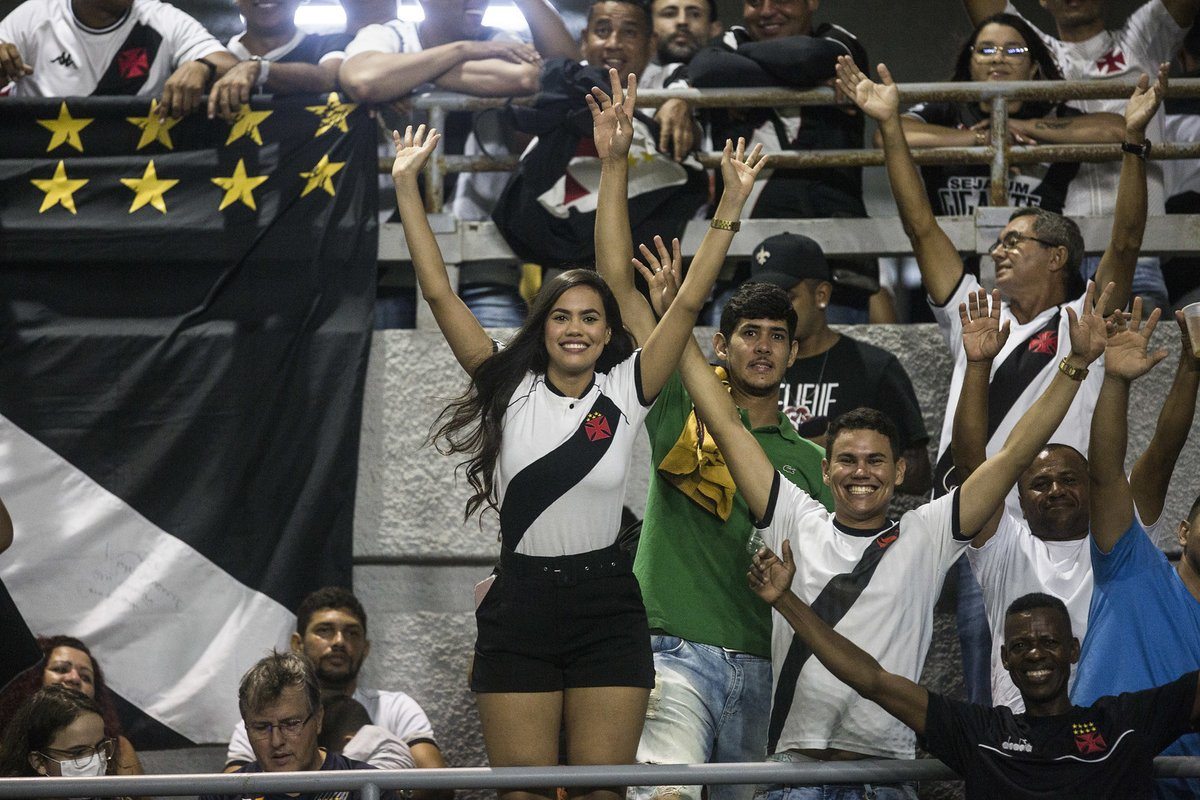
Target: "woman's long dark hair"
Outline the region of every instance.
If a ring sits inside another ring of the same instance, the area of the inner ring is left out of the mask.
[[[37,664],[13,679],[0,696],[0,724],[13,717],[15,711],[43,686],[43,674],[53,651],[59,647],[69,647],[85,653],[92,662],[94,680],[93,684],[95,701],[104,720],[105,736],[118,740],[123,732],[112,696],[107,687],[100,664],[85,643],[78,639],[63,635],[37,637],[43,656]]]
[[[52,685],[35,691],[16,711],[6,726],[0,748],[0,777],[33,777],[39,774],[30,763],[29,754],[33,752],[43,752],[59,731],[69,726],[84,713],[102,714],[99,705],[92,699],[81,693],[62,685]],[[116,765],[114,759],[109,761],[109,771]]]
[[[431,438],[442,454],[468,453],[469,459],[460,463],[474,492],[466,503],[464,519],[469,518],[485,505],[496,510],[495,471],[503,434],[502,421],[514,391],[527,372],[545,374],[549,357],[544,344],[545,323],[560,296],[570,289],[580,286],[590,287],[600,295],[611,336],[595,366],[595,371],[603,373],[627,358],[634,350],[634,341],[625,329],[616,298],[601,277],[592,270],[574,269],[562,273],[544,285],[534,300],[524,323],[505,346],[478,366],[467,390],[445,408],[434,424],[436,429]]]
[[[1038,79],[1051,80],[1062,80],[1062,75],[1050,51],[1035,30],[1024,20],[1018,16],[1006,13],[997,13],[983,20],[976,27],[959,52],[951,80],[957,82],[966,82],[971,81],[970,65],[973,54],[973,48],[982,29],[989,24],[1000,24],[1016,29],[1030,49],[1029,54],[1034,64],[1038,65]],[[1034,103],[1025,100],[1024,107],[1040,109],[1036,115],[1042,116],[1050,111],[1054,103],[1041,101]]]

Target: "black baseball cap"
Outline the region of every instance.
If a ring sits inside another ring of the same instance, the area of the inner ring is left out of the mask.
[[[751,281],[769,283],[788,291],[802,280],[811,279],[832,282],[832,274],[821,248],[816,241],[804,235],[784,233],[767,238],[754,249],[751,259]]]

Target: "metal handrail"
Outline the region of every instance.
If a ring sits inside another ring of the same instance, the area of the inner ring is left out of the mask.
[[[259,796],[269,793],[349,790],[361,792],[362,800],[378,800],[381,790],[408,789],[502,789],[540,787],[663,785],[877,783],[903,781],[938,781],[961,780],[949,767],[934,759],[902,760],[868,759],[856,761],[787,763],[778,762],[682,765],[645,765],[326,771],[273,773],[110,776],[91,778],[0,778],[0,800],[12,798],[65,797],[179,796],[201,794]],[[1154,775],[1159,778],[1200,777],[1200,757],[1159,757],[1154,760]]]
[[[1024,81],[917,83],[896,84],[902,101],[992,102],[991,138],[986,146],[914,149],[917,164],[991,164],[990,203],[998,206],[1007,204],[1007,171],[1012,164],[1080,161],[1097,162],[1121,159],[1118,145],[1046,145],[1010,147],[1007,141],[1007,100],[1126,99],[1134,88],[1135,82],[1081,80],[1077,81]],[[848,105],[848,101],[839,99],[830,87],[801,90],[770,88],[695,89],[691,88],[638,91],[639,104],[653,108],[672,98],[683,98],[696,107],[734,107]],[[518,162],[518,158],[447,156],[441,142],[426,167],[426,208],[433,213],[443,209],[442,177],[446,172],[511,170]],[[773,165],[782,168],[859,167],[884,164],[882,151],[868,150],[832,150],[772,154]],[[432,92],[414,98],[413,108],[429,111],[429,125],[444,130],[446,112],[499,108],[508,103],[528,104],[533,98],[479,98],[454,93]],[[1200,143],[1155,144],[1150,156],[1155,159],[1200,158]],[[1200,77],[1173,81],[1167,89],[1167,97],[1200,97]],[[709,167],[719,164],[720,152],[701,153],[700,162]],[[390,171],[390,158],[380,162],[381,171]]]

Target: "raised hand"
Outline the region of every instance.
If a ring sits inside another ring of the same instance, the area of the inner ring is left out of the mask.
[[[628,84],[623,92],[617,69],[610,68],[609,73],[612,96],[595,86],[585,98],[593,119],[593,136],[598,156],[602,159],[625,159],[628,154],[633,135],[632,119],[636,103],[636,76],[631,72],[628,77]]]
[[[404,135],[393,129],[393,139],[397,152],[392,169],[392,176],[395,183],[409,182],[415,184],[442,135],[432,128],[427,131],[423,123],[415,131],[411,125],[407,126]]]
[[[656,315],[661,318],[675,298],[682,279],[682,258],[679,238],[673,239],[671,251],[668,250],[661,236],[656,235],[654,239],[657,255],[644,244],[638,246],[645,262],[634,257],[631,262],[648,284],[651,305]]]
[[[1005,320],[1002,327],[1000,323],[1001,312],[1000,293],[998,289],[992,290],[990,310],[987,290],[980,288],[977,292],[969,293],[967,302],[958,304],[964,349],[968,361],[977,362],[993,360],[1002,349],[1008,338],[1010,331],[1010,320]]]
[[[747,576],[750,588],[761,598],[770,605],[774,605],[790,588],[796,569],[789,541],[785,539],[782,544],[782,560],[768,548],[764,547],[753,556],[751,566]]]
[[[1167,89],[1169,64],[1163,62],[1159,67],[1157,77],[1152,87],[1149,75],[1142,75],[1134,92],[1126,106],[1125,115],[1126,132],[1127,138],[1136,138],[1138,144],[1142,141],[1148,124],[1158,109]]]
[[[1182,309],[1175,311],[1175,318],[1181,334],[1181,360],[1190,365],[1192,369],[1200,369],[1200,358],[1196,358],[1196,343],[1192,342],[1187,326],[1186,318]]]
[[[1149,341],[1160,318],[1161,310],[1156,307],[1142,325],[1142,297],[1135,297],[1132,311],[1127,324],[1114,325],[1109,336],[1105,353],[1105,373],[1129,381],[1139,378],[1167,356],[1166,349],[1160,349],[1152,353],[1148,352]]]
[[[756,179],[769,159],[762,152],[763,147],[761,143],[755,145],[748,155],[745,151],[746,143],[744,138],[739,137],[735,148],[732,140],[726,140],[721,162],[721,172],[724,185],[723,198],[733,202],[744,204],[751,192]]]
[[[873,82],[858,67],[850,56],[839,56],[836,71],[836,87],[869,116],[879,121],[899,115],[899,92],[886,65],[881,62],[877,67],[882,83]]]
[[[1115,283],[1109,282],[1098,299],[1095,298],[1095,282],[1089,280],[1084,300],[1082,314],[1077,315],[1072,307],[1067,307],[1070,340],[1072,347],[1072,355],[1083,361],[1082,367],[1091,363],[1104,353],[1107,339],[1106,322],[1100,312],[1108,304],[1110,296],[1115,289]]]

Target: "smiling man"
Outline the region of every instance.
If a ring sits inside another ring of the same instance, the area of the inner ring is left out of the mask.
[[[321,695],[349,695],[365,707],[373,723],[388,730],[408,745],[417,768],[436,768],[445,766],[428,718],[419,705],[405,693],[358,686],[358,674],[370,650],[365,609],[351,592],[340,587],[326,587],[311,594],[303,600],[297,612],[297,631],[292,634],[291,650],[311,661]],[[235,726],[226,757],[226,771],[233,771],[256,758],[257,754],[244,720]]]
[[[239,708],[254,755],[254,761],[239,768],[238,773],[280,772],[375,769],[370,765],[318,747],[318,736],[324,719],[319,686],[311,663],[300,654],[275,652],[260,661],[243,676],[238,692]],[[300,800],[357,800],[359,792],[318,793],[265,795],[262,800],[293,798]],[[202,795],[201,800],[236,800],[239,796]]]
[[[1009,605],[1005,620],[1004,662],[1024,700],[1026,712],[955,701],[930,691],[904,676],[887,671],[877,660],[831,627],[789,588],[796,570],[786,540],[782,560],[765,552],[756,557],[750,584],[790,622],[797,636],[831,674],[913,730],[930,753],[939,758],[965,779],[967,800],[1030,800],[1048,797],[1111,798],[1115,800],[1151,797],[1153,758],[1175,738],[1193,728],[1200,719],[1199,672],[1189,672],[1167,684],[1138,692],[1100,698],[1087,707],[1073,706],[1066,692],[1072,666],[1079,659],[1079,642],[1072,634],[1068,614],[1060,600],[1043,594],[1024,595]]]
[[[833,514],[785,479],[741,424],[728,396],[688,353],[681,365],[699,415],[724,455],[736,484],[768,545],[789,560],[793,547],[797,553],[796,594],[830,626],[844,633],[890,671],[914,682],[920,675],[932,636],[934,604],[947,571],[976,533],[994,516],[1014,481],[1061,421],[1080,387],[1088,367],[1105,349],[1104,321],[1095,310],[1106,305],[1111,285],[1098,300],[1089,288],[1081,315],[1069,314],[1071,347],[1063,369],[1015,427],[1001,451],[980,465],[961,488],[890,520],[888,506],[905,473],[894,426],[880,412],[860,408],[837,417],[829,427],[823,480],[834,492]],[[786,608],[778,604],[771,637],[775,688],[769,731],[771,759],[785,763],[877,757],[911,759],[915,752],[914,736],[853,684],[847,686],[812,658],[816,648]],[[916,798],[915,784],[873,784],[842,787],[767,786],[761,796],[766,800],[831,796],[896,800]],[[791,585],[790,573],[779,590]],[[759,593],[770,603],[779,599]]]

